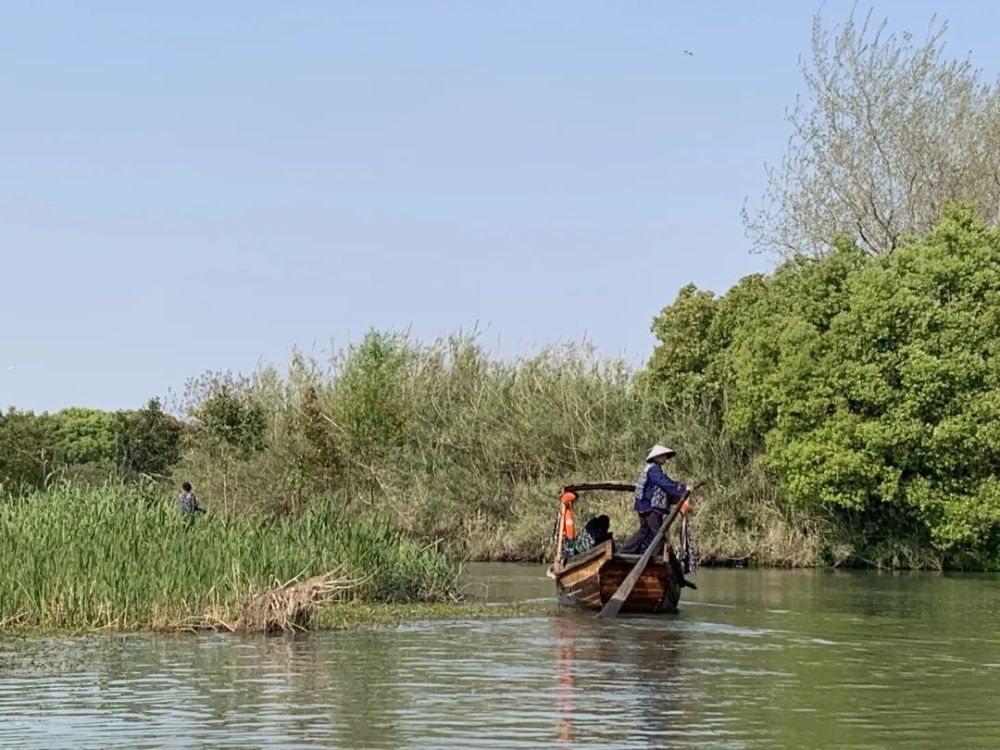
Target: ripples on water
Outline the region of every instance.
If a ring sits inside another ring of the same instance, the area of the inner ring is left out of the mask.
[[[856,573],[709,570],[698,572],[699,591],[685,598],[680,615],[598,621],[589,615],[476,622],[427,623],[392,629],[273,638],[138,636],[0,640],[0,748],[290,748],[749,747],[1000,747],[1000,578],[995,576],[887,575]],[[492,595],[507,599],[544,597],[551,586],[538,567],[482,568],[487,576],[503,576],[491,586]]]

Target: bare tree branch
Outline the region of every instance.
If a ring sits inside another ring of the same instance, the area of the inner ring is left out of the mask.
[[[885,20],[875,27],[870,10],[859,24],[852,15],[842,28],[826,31],[818,14],[813,21],[811,61],[799,61],[807,94],[785,115],[792,129],[786,153],[778,167],[766,168],[766,186],[759,209],[751,210],[745,202],[742,213],[745,229],[757,249],[785,255],[824,255],[838,234],[853,234],[862,248],[875,255],[891,252],[905,235],[925,232],[936,222],[945,201],[968,201],[985,220],[1000,220],[1000,85],[984,82],[968,60],[949,60],[944,57],[945,24],[932,19],[926,39],[916,43],[910,33],[889,34]]]

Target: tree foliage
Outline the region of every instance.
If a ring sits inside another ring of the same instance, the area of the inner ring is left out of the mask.
[[[43,486],[49,473],[55,466],[55,451],[52,419],[48,415],[37,416],[32,413],[11,409],[6,413],[0,412],[0,492],[19,492],[23,489]]]
[[[183,424],[165,413],[158,399],[152,398],[143,409],[129,412],[119,412],[115,414],[119,438],[118,462],[121,470],[128,476],[164,477],[180,459]]]
[[[359,345],[348,350],[339,365],[333,397],[333,408],[337,412],[344,450],[361,466],[370,466],[386,459],[393,451],[399,448],[406,430],[406,424],[413,407],[404,389],[404,377],[410,353],[401,336],[372,330],[367,334]]]
[[[64,476],[102,482],[112,477],[128,481],[141,477],[163,477],[169,473],[180,457],[180,439],[184,429],[181,423],[163,412],[158,400],[153,399],[141,410],[105,411],[83,408],[68,408],[52,414],[11,410],[0,414],[0,492],[8,494],[45,486],[53,477]]]
[[[78,465],[87,464],[106,469],[114,469],[119,440],[116,419],[113,413],[96,409],[84,408],[66,408],[51,416],[55,436],[53,451],[61,463],[68,465]]]
[[[263,447],[265,424],[263,408],[253,397],[246,384],[223,380],[194,412],[199,421],[200,428],[208,438],[209,445],[219,454],[232,454],[244,458],[251,456]]]
[[[995,555],[1000,537],[1000,484],[995,474],[1000,451],[1000,231],[988,228],[966,208],[955,208],[923,239],[907,241],[888,257],[870,258],[842,239],[826,258],[789,260],[770,277],[749,277],[720,299],[687,288],[653,325],[660,339],[650,370],[665,388],[670,381],[661,362],[671,360],[683,395],[708,398],[735,444],[762,457],[795,509],[833,514],[849,526],[859,547],[905,538],[953,555]],[[672,323],[687,318],[696,303],[702,325],[686,328]],[[672,354],[694,347],[699,356],[688,361]]]
[[[779,167],[767,169],[767,186],[759,210],[743,209],[746,232],[758,248],[790,256],[800,253],[817,255],[832,251],[831,239],[843,233],[855,238],[864,250],[875,255],[888,253],[900,245],[907,234],[924,234],[937,221],[946,202],[959,199],[973,206],[978,215],[994,221],[1000,213],[1000,85],[985,80],[969,61],[948,59],[944,47],[945,24],[934,26],[922,41],[909,34],[888,34],[886,23],[874,24],[870,12],[859,24],[853,17],[835,33],[825,29],[819,16],[814,19],[811,62],[800,62],[806,94],[787,115],[792,131],[787,152]]]

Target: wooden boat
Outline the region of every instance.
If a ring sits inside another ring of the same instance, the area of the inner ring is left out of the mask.
[[[565,558],[563,548],[567,533],[566,517],[569,512],[571,530],[574,522],[572,506],[581,491],[591,490],[634,491],[634,484],[598,483],[565,486],[560,496],[560,511],[558,520],[556,557],[548,572],[555,580],[560,603],[599,610],[609,600],[632,569],[640,555],[616,553],[614,539],[607,539],[580,553]],[[682,567],[669,542],[665,542],[663,555],[650,560],[622,607],[623,612],[676,612],[684,580]]]

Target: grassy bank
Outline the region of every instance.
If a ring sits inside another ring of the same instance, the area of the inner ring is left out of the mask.
[[[68,484],[0,502],[0,549],[4,550],[0,582],[0,622],[6,627],[53,629],[168,629],[239,620],[253,596],[281,582],[333,572],[335,579],[350,585],[334,593],[337,601],[370,602],[444,601],[457,590],[459,567],[435,549],[408,539],[387,524],[346,520],[328,506],[317,503],[296,517],[273,520],[256,518],[226,519],[214,514],[185,519],[171,506],[134,489],[109,486],[99,490]]]
[[[376,331],[324,362],[295,355],[285,371],[266,366],[244,378],[212,373],[190,382],[180,403],[168,404],[169,418],[154,405],[108,422],[89,410],[36,418],[21,413],[0,417],[0,476],[14,456],[20,481],[0,479],[0,491],[19,497],[67,477],[93,482],[112,476],[120,483],[141,483],[168,464],[149,491],[152,502],[170,506],[182,480],[192,481],[212,520],[253,534],[286,533],[318,522],[364,528],[374,516],[406,537],[462,560],[542,560],[551,554],[550,533],[559,489],[565,484],[589,481],[634,481],[651,442],[665,442],[679,451],[668,472],[680,481],[707,482],[696,498],[693,526],[703,562],[784,566],[857,565],[939,567],[949,562],[912,517],[874,499],[861,511],[826,503],[789,503],[786,484],[769,459],[767,433],[737,440],[726,409],[733,377],[726,368],[684,358],[712,339],[683,299],[667,312],[672,325],[658,330],[662,339],[677,344],[658,351],[651,370],[643,372],[582,347],[556,347],[516,360],[499,359],[466,335],[427,343]],[[608,513],[616,538],[626,538],[637,524],[627,494],[585,496],[578,508],[580,526],[592,515]],[[695,297],[720,324],[733,322],[724,306],[712,313],[711,300]],[[275,578],[302,572],[290,562]]]

